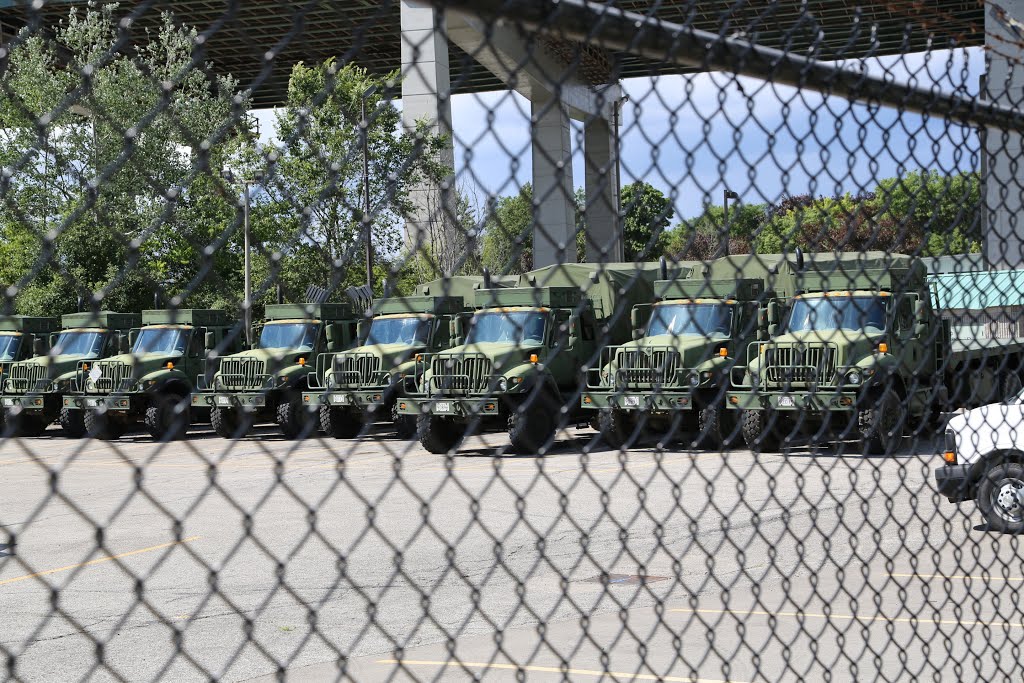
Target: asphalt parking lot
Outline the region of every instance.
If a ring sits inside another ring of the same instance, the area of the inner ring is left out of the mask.
[[[114,443],[46,437],[0,444],[0,569],[3,654],[17,658],[8,673],[27,680],[258,679],[286,669],[293,680],[455,680],[750,680],[899,678],[993,678],[1013,671],[1023,630],[1017,592],[1024,583],[1017,539],[987,532],[971,504],[951,505],[934,493],[935,443],[909,443],[896,456],[877,458],[804,448],[786,456],[638,448],[625,453],[595,448],[591,430],[569,430],[547,457],[492,456],[499,435],[476,438],[459,456],[438,457],[384,434],[352,442],[317,439],[288,443],[266,430],[244,441],[226,442],[201,429],[189,441],[157,445],[139,434]]]

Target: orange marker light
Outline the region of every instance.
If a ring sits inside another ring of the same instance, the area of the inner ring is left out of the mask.
[[[719,356],[722,357],[727,357],[728,353],[727,348],[722,346],[719,350]]]
[[[536,364],[539,360],[539,356],[536,354],[531,354],[530,357],[530,362]]]
[[[82,370],[84,371],[88,371],[90,368],[89,364],[88,363],[84,363],[82,366]]]
[[[944,461],[949,464],[956,464],[957,460],[955,452],[951,451],[947,451],[943,453]]]
[[[167,361],[166,368],[169,370],[173,370],[174,368],[174,363],[169,361],[168,363]]]
[[[417,362],[421,362],[423,359],[423,355],[421,354],[417,354],[415,359]]]
[[[879,344],[878,349],[880,353],[887,353],[888,351],[888,345],[883,342]]]
[[[303,367],[306,363],[306,359],[304,358],[299,358],[298,364]]]

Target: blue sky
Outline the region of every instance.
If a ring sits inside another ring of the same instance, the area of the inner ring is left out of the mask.
[[[873,110],[838,99],[721,72],[695,75],[632,79],[622,82],[629,101],[624,105],[621,134],[623,184],[642,178],[673,198],[677,218],[697,216],[706,202],[720,203],[724,187],[736,191],[746,203],[773,202],[788,195],[811,193],[817,195],[873,189],[878,179],[921,168],[949,171],[978,169],[978,136],[964,127],[884,108]],[[513,91],[454,96],[452,102],[458,185],[482,205],[489,195],[510,195],[530,179],[529,102]],[[844,63],[845,68],[865,68],[868,73],[923,87],[975,94],[985,65],[982,49],[950,50]],[[583,186],[582,129],[573,121],[574,185]],[[261,112],[261,126],[269,132],[269,112]]]

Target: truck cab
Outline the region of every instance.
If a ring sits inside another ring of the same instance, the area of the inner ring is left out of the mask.
[[[86,433],[81,406],[75,404],[67,395],[77,393],[78,365],[114,355],[126,350],[129,331],[141,324],[141,315],[103,311],[68,314],[61,317],[62,329],[57,333],[48,354],[14,363],[10,368],[3,383],[3,406],[6,418],[14,434],[25,436],[39,435],[55,420],[60,423],[64,437],[81,438]]]
[[[38,356],[45,355],[56,338],[55,334],[60,328],[60,320],[55,317],[44,317],[13,315],[11,316],[0,316],[0,391],[2,391],[14,364]],[[0,411],[0,427],[6,427],[6,407]]]
[[[314,408],[303,400],[303,392],[308,390],[307,380],[314,363],[326,355],[331,356],[351,346],[355,339],[358,316],[350,303],[327,303],[272,304],[266,307],[264,320],[253,336],[258,340],[254,348],[220,358],[218,367],[211,382],[192,394],[191,406],[211,409],[211,423],[217,433],[224,438],[239,438],[247,434],[254,424],[275,423],[287,438],[299,438],[317,430]]]
[[[441,296],[420,295],[377,300],[372,305],[373,317],[361,325],[360,346],[335,354],[325,354],[318,358],[316,371],[310,375],[310,389],[303,394],[304,404],[319,406],[321,427],[325,433],[336,438],[355,438],[365,425],[381,420],[389,420],[394,424],[399,438],[408,439],[415,435],[415,418],[397,413],[397,403],[409,390],[414,391],[418,380],[416,356],[447,350],[456,340],[460,317],[467,315],[463,296]]]
[[[192,421],[204,416],[204,410],[190,410],[188,399],[197,376],[205,374],[208,353],[211,359],[239,348],[239,323],[222,310],[207,309],[143,310],[142,326],[129,332],[130,351],[91,363],[79,363],[81,395],[68,396],[71,401],[80,401],[85,411],[84,421],[89,434],[98,438],[117,439],[132,425],[142,422],[154,439],[169,440],[183,437]]]
[[[655,282],[659,302],[635,306],[631,314],[635,340],[603,349],[600,366],[587,372],[587,386],[580,400],[583,408],[598,411],[601,436],[615,449],[624,446],[636,431],[655,432],[663,442],[676,436],[679,431],[697,431],[696,444],[719,447],[730,445],[735,429],[732,412],[726,410],[726,393],[737,358],[744,357],[748,344],[758,338],[763,301],[774,294],[766,291],[765,280],[757,278],[718,280],[695,277]]]

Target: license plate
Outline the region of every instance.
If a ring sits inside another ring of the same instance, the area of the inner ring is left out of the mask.
[[[331,402],[335,404],[347,404],[349,399],[348,395],[338,394],[332,394],[331,397]]]
[[[218,406],[231,406],[231,401],[230,397],[226,396],[216,396],[216,402]]]
[[[434,404],[434,413],[447,413],[451,412],[451,402],[438,402]]]
[[[640,407],[640,396],[623,396],[623,407]]]
[[[85,406],[93,408],[98,407],[99,403],[99,399],[86,399],[85,402]]]
[[[6,406],[11,407],[15,406],[16,403],[14,399],[10,398],[6,398],[4,399],[3,400],[3,405]]]
[[[783,396],[779,398],[778,405],[781,407],[795,407],[794,398],[787,396]]]

